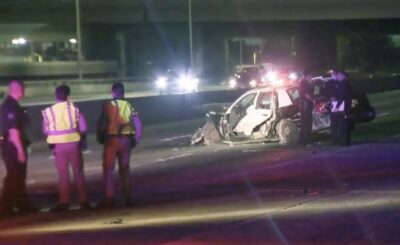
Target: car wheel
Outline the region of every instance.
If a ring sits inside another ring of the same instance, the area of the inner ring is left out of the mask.
[[[277,124],[276,129],[281,145],[282,144],[292,145],[297,143],[299,139],[299,130],[296,124],[292,121],[283,119]]]

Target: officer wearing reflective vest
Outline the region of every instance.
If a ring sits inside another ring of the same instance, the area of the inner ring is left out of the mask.
[[[84,170],[83,166],[82,145],[87,129],[86,121],[83,115],[75,105],[69,100],[70,88],[65,85],[59,85],[55,91],[56,103],[42,111],[43,121],[43,129],[44,133],[47,137],[47,143],[52,147],[55,158],[55,163],[59,178],[59,200],[58,205],[51,209],[51,211],[60,212],[68,210],[70,205],[69,188],[70,184],[69,175],[69,165],[70,163],[73,171],[75,184],[78,193],[81,209],[89,209],[91,208],[87,201],[87,196],[85,188]]]
[[[142,130],[142,125],[139,116],[129,102],[124,99],[124,84],[117,82],[112,85],[112,95],[113,99],[104,103],[97,124],[98,141],[104,145],[103,154],[103,169],[105,196],[104,200],[99,205],[100,208],[110,208],[115,205],[114,194],[115,189],[114,184],[114,171],[116,158],[118,161],[119,172],[124,199],[124,203],[127,207],[132,204],[131,196],[130,161],[131,149],[141,140]]]
[[[351,90],[349,82],[346,77],[346,75],[343,71],[333,70],[331,74],[333,81],[331,100],[331,133],[332,141],[334,144],[345,145],[350,145],[351,129],[350,115],[351,103]]]

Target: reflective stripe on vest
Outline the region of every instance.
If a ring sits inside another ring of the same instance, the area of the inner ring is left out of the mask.
[[[50,144],[67,143],[80,141],[79,126],[79,109],[75,107],[72,103],[68,101],[69,102],[61,102],[57,103],[50,107],[49,107],[42,111],[43,120],[44,124],[44,130],[47,135],[47,142]]]
[[[343,112],[345,109],[345,103],[343,100],[340,104],[338,101],[332,101],[331,104],[332,105],[331,112],[335,112],[333,113],[339,112]]]
[[[124,100],[113,100],[108,103],[107,110],[107,115],[109,119],[109,123],[107,132],[111,135],[124,135],[135,134],[134,129],[132,125],[132,119],[134,114],[134,110],[129,102]]]

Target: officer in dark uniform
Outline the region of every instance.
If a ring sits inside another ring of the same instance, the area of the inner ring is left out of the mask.
[[[311,84],[311,74],[309,70],[305,70],[303,74],[303,78],[300,82],[299,88],[300,98],[300,143],[304,145],[310,143],[310,140],[312,128],[312,111],[314,106],[313,93],[313,88]]]
[[[333,87],[331,101],[331,132],[332,142],[335,144],[344,145],[346,146],[350,144],[351,138],[351,123],[349,119],[351,107],[351,88],[348,80],[345,73],[341,71],[336,70],[332,70]]]
[[[28,120],[25,112],[18,102],[24,97],[24,84],[20,81],[13,80],[9,84],[8,91],[8,95],[1,105],[0,110],[1,139],[0,143],[2,155],[6,169],[6,175],[4,180],[0,206],[0,214],[4,216],[14,214],[16,211],[21,212],[31,212],[36,210],[28,199],[26,191],[27,155],[28,141],[25,132],[25,128]]]

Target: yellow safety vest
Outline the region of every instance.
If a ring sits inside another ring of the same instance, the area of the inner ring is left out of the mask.
[[[80,117],[79,109],[73,105],[73,103],[69,101],[59,102],[49,107],[42,111],[43,120],[43,124],[44,130],[47,136],[47,143],[53,144],[76,142],[80,141],[79,124],[79,115]]]
[[[133,108],[129,102],[125,100],[120,100],[116,99],[109,102],[106,107],[106,111],[108,119],[107,133],[110,135],[130,135],[135,134],[135,131],[132,122],[135,112]]]

